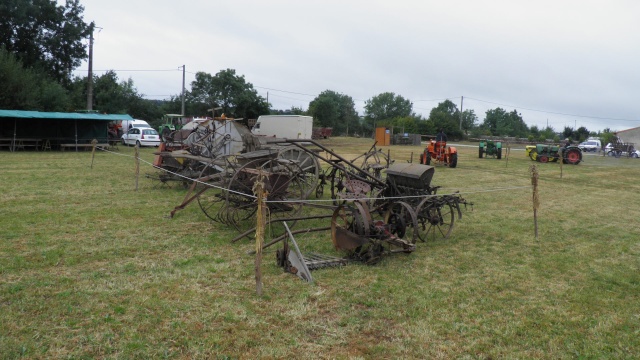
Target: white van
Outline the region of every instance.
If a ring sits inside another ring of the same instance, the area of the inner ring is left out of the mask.
[[[257,120],[251,131],[253,134],[270,137],[294,139],[311,139],[313,124],[313,118],[309,116],[293,115],[260,115]]]
[[[577,146],[584,152],[590,152],[588,151],[596,152],[600,150],[602,145],[600,140],[598,139],[588,139],[588,140],[581,143]]]
[[[122,128],[122,130],[125,134],[129,129],[136,127],[135,128],[149,127],[148,128],[152,127],[146,122],[147,121],[136,119],[132,120],[122,120],[121,124]]]

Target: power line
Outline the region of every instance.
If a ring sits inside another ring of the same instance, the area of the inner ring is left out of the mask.
[[[640,120],[636,119],[630,119],[612,118],[592,116],[584,115],[572,114],[557,112],[548,111],[528,108],[505,104],[498,103],[469,97],[465,97],[465,98],[474,100],[486,103],[508,107],[512,107],[515,109],[519,109],[526,110],[543,113],[550,114],[574,117],[588,118],[602,120],[628,121],[632,122],[636,122],[640,121]]]
[[[468,99],[490,104],[502,106],[548,114],[591,119],[636,122],[640,122],[640,119],[633,119],[613,118],[585,115],[564,113],[530,108],[495,102],[469,97],[465,97]],[[178,68],[176,69],[120,69],[98,70],[92,70],[96,72],[105,72],[109,71],[120,72],[161,72],[182,71]],[[257,86],[254,85],[255,88],[297,95],[313,97],[317,97],[319,94],[310,94],[284,90],[267,87]],[[413,100],[413,102],[432,102],[456,99],[459,97],[446,97],[448,98],[424,99]],[[73,72],[84,72],[89,71],[86,69],[77,69]],[[278,97],[292,99],[290,100],[305,101],[304,100],[280,96]],[[165,96],[173,96],[171,95],[145,95],[150,97]],[[352,98],[353,101],[366,102],[366,100],[354,99]],[[198,74],[195,72],[185,71],[190,74]],[[428,110],[430,109],[414,108],[417,110]]]
[[[179,69],[127,69],[123,70],[117,69],[99,70],[95,70],[95,69],[92,71],[99,72],[105,72],[109,71],[120,72],[159,72],[178,71],[182,71]],[[72,70],[75,72],[84,72],[89,71],[86,69],[80,69],[76,70]]]

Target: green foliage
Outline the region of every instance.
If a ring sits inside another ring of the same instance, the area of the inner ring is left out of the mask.
[[[367,124],[368,130],[384,122],[388,122],[396,118],[408,117],[413,115],[413,104],[407,99],[392,92],[386,92],[375,96],[365,102],[364,108],[365,110],[365,123]]]
[[[355,105],[351,97],[331,90],[325,90],[309,103],[309,107],[308,114],[314,118],[314,126],[325,127],[332,127],[334,135],[361,133],[362,129],[357,112],[355,110]]]
[[[497,107],[499,108],[487,110],[483,125],[484,127],[488,128],[492,135],[497,136],[526,137],[529,133],[529,129],[521,116],[515,109],[508,113],[503,108]]]
[[[69,107],[69,98],[64,88],[54,81],[50,80],[46,75],[31,69],[25,69],[15,55],[0,48],[0,87],[0,108],[22,110],[51,111],[67,111]]]
[[[91,30],[92,25],[86,24],[83,20],[82,14],[84,7],[80,5],[79,0],[67,0],[64,6],[58,6],[55,0],[5,0],[0,3],[0,47],[4,47],[10,52],[16,54],[26,68],[42,69],[51,78],[62,84],[68,84],[70,77],[70,71],[78,67],[87,56],[83,40],[87,38]]]
[[[7,52],[0,47],[0,85],[0,108],[8,109],[27,110],[34,110],[39,108],[39,100],[37,96],[38,79],[35,73],[31,70],[24,69],[21,63],[17,60],[15,55]]]
[[[434,134],[439,129],[443,129],[450,139],[458,138],[459,139],[463,137],[463,133],[460,129],[460,113],[456,105],[451,100],[446,100],[443,102],[439,103],[437,107],[433,108],[430,113],[428,121],[433,124],[433,132],[430,134]],[[473,120],[473,114],[468,114],[469,121]]]
[[[258,94],[251,83],[246,82],[244,76],[238,76],[233,68],[219,71],[215,76],[204,72],[197,72],[194,80],[191,84],[192,89],[190,93],[191,101],[206,104],[209,108],[222,107],[222,111],[226,116],[240,118],[256,118],[260,115],[269,114],[269,106],[265,99]]]
[[[616,133],[613,132],[609,129],[611,128],[607,128],[602,132],[601,137],[603,144],[613,143],[616,142],[617,138],[617,137]]]
[[[468,135],[470,130],[477,126],[478,120],[478,118],[473,109],[469,110],[464,110],[462,113],[462,129],[466,135]]]
[[[270,112],[271,115],[309,115],[306,113],[308,112],[303,109],[298,107],[293,107],[292,105],[291,109],[283,110],[271,109]]]

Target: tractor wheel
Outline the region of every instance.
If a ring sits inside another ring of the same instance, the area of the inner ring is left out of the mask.
[[[529,156],[532,161],[536,161],[538,156],[538,154],[536,150],[531,150],[529,154]]]
[[[566,163],[570,164],[575,165],[579,164],[582,159],[582,155],[580,151],[576,149],[570,149],[565,152],[564,156],[564,160],[566,160]]]
[[[546,155],[538,155],[537,157],[537,161],[539,161],[541,163],[545,163],[549,162],[549,157]]]
[[[501,159],[502,157],[502,148],[499,148],[497,151],[497,159]]]
[[[449,157],[449,167],[452,168],[456,168],[457,164],[457,154],[451,154]]]
[[[162,130],[161,134],[161,138],[164,143],[168,142],[170,133],[171,132],[169,128],[168,127],[164,127]]]
[[[431,155],[429,153],[425,154],[426,156],[426,165],[430,165],[431,161]]]
[[[483,158],[483,152],[484,152],[482,147],[480,147],[479,150],[479,158]]]

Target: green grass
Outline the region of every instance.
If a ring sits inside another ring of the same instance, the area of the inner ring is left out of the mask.
[[[263,266],[264,296],[256,296],[252,257],[245,254],[255,246],[248,238],[230,244],[237,231],[209,221],[195,203],[168,219],[167,215],[185,196],[184,188],[160,186],[143,175],[154,171],[143,163],[138,187],[135,191],[133,149],[122,147],[115,154],[98,152],[91,170],[91,152],[0,152],[0,359],[29,358],[409,358],[639,358],[640,354],[640,230],[636,222],[640,215],[640,160],[589,156],[579,166],[563,166],[561,178],[559,164],[537,164],[527,159],[521,149],[513,149],[508,160],[478,159],[477,143],[460,149],[458,169],[437,167],[432,183],[442,186],[440,193],[460,190],[473,207],[466,210],[449,239],[418,244],[416,252],[389,256],[375,266],[353,265],[314,271],[315,284],[307,284],[275,266],[275,246],[265,250]],[[324,143],[350,159],[369,150],[371,140],[335,138]],[[295,237],[303,251],[314,250],[335,255],[328,232]],[[530,166],[536,164],[540,173],[539,239],[534,236]],[[403,162],[422,151],[419,146],[391,146],[391,158]],[[143,160],[152,161],[154,149],[142,149]]]

